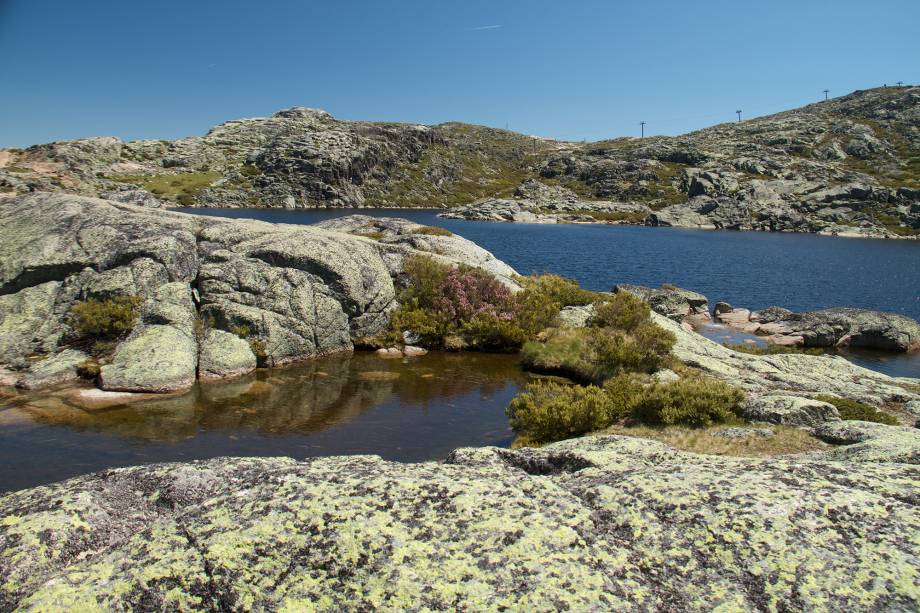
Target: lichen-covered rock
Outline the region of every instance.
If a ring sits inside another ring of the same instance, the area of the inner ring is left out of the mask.
[[[216,378],[222,378],[242,375],[253,371],[257,365],[257,360],[248,342],[233,334],[220,330],[210,330],[205,333],[201,346],[198,362],[198,377],[203,379]]]
[[[747,459],[689,454],[652,441],[620,437],[589,437],[531,450],[461,449],[444,463],[396,464],[365,456],[325,458],[302,462],[285,459],[224,459],[113,470],[0,497],[0,608],[7,610],[410,610],[915,610],[920,604],[920,556],[919,466],[889,462],[842,463],[825,459]]]
[[[748,399],[741,407],[741,415],[751,421],[761,421],[778,424],[808,427],[812,427],[830,421],[839,421],[840,417],[836,408],[831,404],[818,400],[784,394],[768,394],[754,398]]]
[[[648,303],[652,310],[671,319],[679,321],[688,316],[695,315],[708,315],[708,299],[703,295],[693,291],[675,287],[652,288],[628,284],[619,284],[614,287],[614,292],[625,292],[633,295]]]
[[[385,329],[397,301],[394,281],[402,274],[405,257],[423,253],[447,262],[483,268],[516,289],[515,271],[485,250],[460,236],[426,233],[423,226],[399,219],[376,220],[362,216],[328,222],[321,227],[287,225],[190,215],[65,194],[36,193],[0,201],[0,366],[20,371],[28,368],[30,356],[57,353],[76,338],[69,315],[77,301],[128,296],[142,297],[140,317],[132,334],[121,341],[99,379],[106,390],[163,391],[187,388],[198,368],[198,331],[211,327],[243,337],[269,366],[353,349],[353,339],[372,336]],[[204,373],[245,371],[251,362],[240,343],[220,343],[230,354],[221,358],[218,346],[206,347]],[[380,241],[354,235],[370,225],[381,230]]]
[[[894,462],[914,464],[920,464],[920,429],[853,420],[823,424],[814,430],[814,435],[827,442],[841,446],[827,453],[823,456],[846,461],[873,462]]]
[[[816,395],[827,394],[856,400],[878,407],[888,403],[906,403],[920,399],[920,380],[908,378],[895,378],[860,367],[839,356],[816,356],[801,354],[755,355],[734,351],[700,335],[663,316],[653,313],[653,320],[676,336],[673,354],[685,364],[702,371],[708,375],[744,389],[752,397],[775,393],[810,399]]]
[[[74,349],[67,349],[49,357],[32,366],[17,382],[17,386],[26,389],[33,389],[53,385],[78,378],[77,367],[88,359],[88,355],[82,351]]]
[[[753,314],[752,319],[764,325],[771,325],[770,333],[776,336],[800,337],[804,345],[818,347],[849,346],[902,352],[920,348],[920,323],[904,315],[861,309],[839,307],[800,313],[794,313],[782,309],[772,308]]]
[[[403,257],[413,253],[423,253],[434,259],[453,264],[460,264],[485,270],[511,287],[518,287],[513,278],[518,275],[511,267],[486,250],[463,237],[446,232],[431,233],[431,228],[403,219],[371,217],[364,215],[352,215],[319,222],[315,227],[362,236],[377,248],[390,266],[391,273],[401,273]]]
[[[196,381],[197,345],[193,338],[174,327],[166,325],[151,325],[120,344],[110,364],[102,366],[100,373],[100,386],[103,390],[137,392],[168,392],[189,388]]]

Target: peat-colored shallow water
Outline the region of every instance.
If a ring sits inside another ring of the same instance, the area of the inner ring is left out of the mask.
[[[0,492],[25,488],[107,468],[168,461],[185,461],[224,456],[288,456],[297,458],[349,454],[375,454],[391,460],[414,461],[441,459],[456,447],[489,445],[506,446],[514,439],[503,410],[527,378],[517,366],[517,356],[488,354],[448,354],[435,352],[418,358],[384,359],[368,352],[328,358],[279,369],[258,371],[249,376],[226,382],[200,384],[184,395],[95,409],[78,399],[76,388],[64,388],[52,393],[26,394],[0,400]]]

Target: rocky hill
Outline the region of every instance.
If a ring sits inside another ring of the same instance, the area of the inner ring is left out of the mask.
[[[766,117],[720,125],[676,137],[622,138],[592,143],[549,141],[491,128],[454,123],[433,126],[341,121],[318,109],[292,108],[264,118],[229,121],[203,135],[171,141],[124,141],[109,137],[37,145],[23,150],[0,150],[0,195],[39,191],[64,191],[151,206],[360,207],[365,206],[419,206],[452,207],[479,202],[479,206],[519,207],[529,213],[520,220],[547,213],[566,221],[593,220],[675,226],[812,232],[893,237],[920,237],[920,86],[867,90]]]

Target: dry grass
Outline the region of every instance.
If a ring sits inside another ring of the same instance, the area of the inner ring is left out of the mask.
[[[831,446],[813,437],[803,430],[787,426],[767,425],[758,425],[757,428],[768,428],[774,432],[774,436],[770,437],[755,435],[738,438],[731,438],[712,436],[713,432],[733,427],[748,427],[747,425],[737,426],[717,426],[709,428],[693,428],[678,426],[660,427],[615,425],[598,433],[629,436],[659,441],[681,450],[702,454],[744,457],[765,457],[825,450]]]

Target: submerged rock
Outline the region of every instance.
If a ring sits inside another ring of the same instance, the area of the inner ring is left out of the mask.
[[[335,457],[299,462],[289,459],[224,459],[113,470],[0,497],[0,608],[24,610],[130,609],[141,610],[550,610],[914,610],[918,605],[920,513],[916,506],[920,467],[892,462],[841,462],[828,459],[748,459],[690,454],[652,441],[621,437],[590,437],[519,451],[493,448],[456,450],[445,463],[398,464],[370,456]]]

